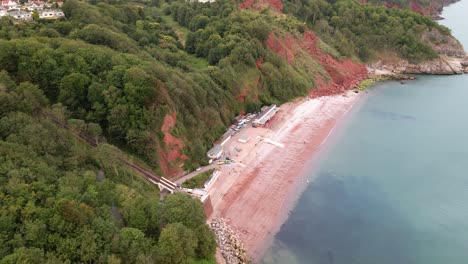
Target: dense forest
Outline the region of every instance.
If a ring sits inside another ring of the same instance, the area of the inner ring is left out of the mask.
[[[201,202],[183,194],[171,195],[160,203],[158,190],[118,163],[119,151],[104,143],[95,149],[75,139],[70,132],[59,127],[41,113],[49,100],[37,86],[25,81],[17,85],[3,70],[0,75],[0,263],[189,263],[208,263],[212,260],[216,243],[213,234],[207,225]],[[61,110],[51,109],[57,113]]]
[[[383,50],[414,62],[427,60],[438,56],[427,43],[420,41],[424,32],[435,30],[447,35],[451,33],[428,18],[408,11],[386,8],[350,0],[327,1],[321,0],[284,1],[283,16],[267,8],[261,11],[239,9],[237,1],[221,0],[211,3],[164,0],[114,1],[87,1],[67,0],[62,7],[67,19],[24,22],[5,17],[0,19],[0,251],[1,263],[212,263],[215,246],[214,236],[206,224],[201,202],[184,195],[171,195],[160,202],[158,190],[121,165],[116,157],[124,152],[144,162],[158,173],[168,175],[162,165],[188,170],[206,163],[205,154],[211,144],[225,129],[239,113],[255,111],[265,104],[280,103],[305,95],[316,87],[315,73],[327,74],[323,67],[309,59],[314,69],[305,69],[298,63],[290,63],[267,47],[266,42],[272,34],[301,38],[305,32],[312,30],[321,38],[320,47],[338,61],[349,57],[358,62],[366,62],[378,58]],[[86,134],[102,143],[96,148],[91,148],[73,138],[73,132]],[[49,114],[70,126],[71,130],[65,130],[51,121]],[[173,159],[166,157],[173,150],[182,152]],[[164,123],[168,116],[174,119],[173,127]],[[167,138],[183,142],[172,145]]]

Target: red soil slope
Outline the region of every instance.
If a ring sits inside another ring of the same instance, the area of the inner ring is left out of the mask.
[[[181,167],[183,163],[188,157],[181,153],[184,146],[182,140],[174,136],[170,132],[170,130],[173,129],[177,121],[176,116],[176,111],[171,114],[166,114],[161,130],[164,134],[164,138],[165,148],[161,150],[159,154],[161,158],[160,163],[161,168],[164,174],[170,177],[180,174],[182,171]]]
[[[323,76],[317,73],[315,77],[315,87],[311,91],[310,96],[316,97],[341,93],[358,85],[360,81],[367,77],[367,70],[365,66],[351,61],[347,59],[340,61],[322,51],[317,45],[319,39],[310,31],[306,31],[300,40],[291,34],[281,38],[276,37],[274,33],[271,33],[266,43],[269,48],[277,54],[287,60],[289,64],[294,65],[294,59],[298,56],[303,56],[304,52],[299,53],[299,51],[306,51],[306,54],[316,60],[325,70],[331,79],[329,81]]]
[[[410,9],[413,11],[422,15],[427,15],[427,10],[424,9],[419,3],[415,1],[411,1],[410,4]]]
[[[274,11],[281,12],[283,8],[283,4],[281,0],[256,0],[258,1],[252,0],[246,0],[243,2],[239,4],[241,5],[239,5],[241,9],[252,8],[252,9],[261,10],[268,7],[271,7]]]

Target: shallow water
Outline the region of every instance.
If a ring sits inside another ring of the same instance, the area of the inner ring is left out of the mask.
[[[458,76],[437,76],[421,77],[404,85],[397,82],[382,83],[370,90],[361,103],[347,118],[319,156],[317,164],[310,169],[306,175],[312,180],[303,193],[261,263],[273,263],[398,264],[413,264],[468,263],[468,75]],[[468,47],[468,27],[463,25],[465,17],[468,13],[468,0],[464,0],[445,9],[442,23],[452,29],[454,34]]]

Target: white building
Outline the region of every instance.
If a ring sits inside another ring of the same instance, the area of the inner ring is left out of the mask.
[[[223,147],[219,144],[215,144],[208,152],[207,154],[208,158],[213,159],[215,160],[220,158],[223,152]]]
[[[32,16],[31,12],[19,11],[12,11],[8,13],[10,17],[20,20],[32,20]]]
[[[7,10],[16,9],[20,7],[20,4],[18,2],[11,0],[2,0],[1,2],[1,6],[7,9]]]
[[[43,9],[44,7],[45,2],[41,1],[28,1],[28,2],[24,4],[24,7],[31,11],[33,10],[37,10],[39,11]]]
[[[46,9],[44,10],[39,12],[39,18],[44,19],[55,19],[59,18],[64,17],[64,14],[62,10],[56,9]]]
[[[226,144],[231,138],[232,136],[235,132],[236,131],[229,129],[231,130],[228,130],[225,134],[224,132],[223,136],[213,143],[218,144],[222,146]]]
[[[242,143],[246,143],[250,141],[250,137],[246,136],[243,136],[239,138],[238,141],[238,142]]]
[[[8,10],[6,8],[0,7],[0,17],[8,16],[8,11],[7,13]]]
[[[259,126],[263,126],[264,125],[275,115],[277,110],[278,110],[275,104],[272,105],[268,107],[263,107],[260,116],[255,120],[252,122],[253,127]]]

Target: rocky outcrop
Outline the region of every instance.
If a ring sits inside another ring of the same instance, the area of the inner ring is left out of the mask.
[[[424,43],[426,43],[436,52],[441,56],[453,57],[460,58],[465,58],[466,54],[462,45],[456,38],[451,35],[444,34],[437,30],[433,29],[427,31],[422,34],[421,39]]]
[[[436,20],[442,19],[444,19],[440,16],[442,12],[444,7],[457,2],[460,0],[444,0],[442,1],[431,1],[431,4],[428,9],[428,14],[431,15],[432,18]]]
[[[467,73],[468,71],[468,58],[462,45],[456,38],[449,34],[445,34],[438,30],[432,29],[422,33],[421,40],[432,48],[439,56],[439,58],[433,60],[415,64],[402,59],[393,58],[392,61],[382,60],[369,64],[368,65],[368,70],[372,73],[379,75],[408,74],[420,74],[443,75],[449,75]]]
[[[462,64],[464,64],[462,60],[455,58],[442,58],[426,62],[419,64],[408,64],[405,69],[404,73],[423,74],[436,74],[445,75],[460,74],[465,73],[468,69]]]
[[[219,218],[214,218],[211,223],[211,227],[215,234],[218,246],[224,259],[227,264],[246,264],[250,262],[243,245],[239,238],[234,231],[230,228],[225,219]]]
[[[380,75],[407,74],[419,74],[442,75],[450,75],[457,74],[468,73],[468,58],[442,57],[441,58],[417,64],[412,64],[405,60],[401,60],[395,63],[387,63],[380,61],[374,63],[368,64],[368,69],[370,73],[374,73]]]

